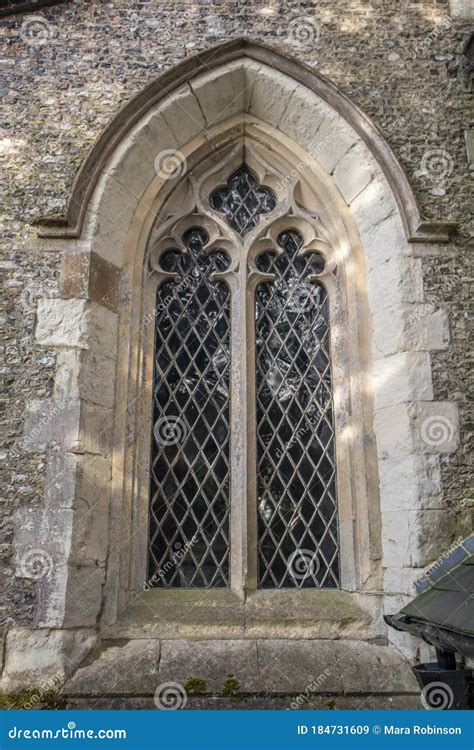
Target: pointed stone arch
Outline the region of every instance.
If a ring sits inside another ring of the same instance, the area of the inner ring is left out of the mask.
[[[164,221],[187,200],[186,181],[206,160],[230,147],[261,149],[278,169],[280,180],[294,183],[303,204],[311,195],[332,233],[344,279],[345,309],[351,320],[342,348],[345,365],[353,381],[348,398],[347,435],[356,434],[347,491],[351,495],[342,542],[351,551],[346,563],[345,593],[350,602],[362,602],[371,615],[363,637],[380,636],[384,599],[405,594],[424,561],[419,539],[440,500],[439,453],[453,451],[457,444],[457,417],[454,403],[433,401],[430,351],[449,346],[447,316],[424,302],[420,253],[436,253],[435,243],[448,241],[454,225],[444,222],[423,222],[404,172],[377,128],[336,86],[304,66],[266,46],[239,39],[188,59],[147,87],[118,114],[91,150],[75,181],[65,217],[42,219],[39,233],[47,242],[64,244],[61,298],[38,301],[37,341],[58,351],[54,400],[31,404],[25,433],[37,429],[48,452],[48,483],[43,507],[19,511],[16,542],[19,560],[28,548],[42,546],[54,560],[51,576],[39,583],[36,626],[45,630],[34,648],[50,650],[52,671],[72,669],[69,654],[89,649],[102,625],[113,622],[143,584],[143,545],[136,544],[148,495],[143,482],[148,456],[140,436],[149,386],[149,338],[144,333],[151,310],[144,283],[148,243],[158,216]],[[19,668],[13,653],[31,633],[9,635],[12,645],[10,676]],[[162,173],[162,158],[175,158],[176,174]],[[448,433],[443,442],[429,432],[438,425]]]

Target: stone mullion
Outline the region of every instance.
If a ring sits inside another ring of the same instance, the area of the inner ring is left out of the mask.
[[[230,390],[231,394],[230,417],[231,440],[230,463],[230,499],[231,505],[230,524],[230,554],[231,588],[240,595],[256,587],[256,562],[251,558],[255,556],[256,529],[255,496],[255,453],[250,425],[252,417],[251,401],[253,390],[251,386],[252,378],[252,340],[249,336],[249,314],[251,301],[247,285],[247,274],[246,263],[241,262],[235,273],[229,275],[228,281],[231,288],[231,377]]]

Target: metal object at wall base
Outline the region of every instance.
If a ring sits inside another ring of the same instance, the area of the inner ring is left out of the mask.
[[[411,667],[413,672],[422,690],[422,702],[425,708],[436,710],[466,710],[474,708],[473,671],[469,669],[441,669],[436,661]]]

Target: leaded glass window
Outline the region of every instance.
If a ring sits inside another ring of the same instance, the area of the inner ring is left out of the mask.
[[[309,283],[308,277],[321,263],[321,256],[298,257],[301,239],[297,232],[282,233],[278,240],[285,251],[282,256],[266,253],[259,256],[257,266],[276,277],[273,282],[259,285],[256,292],[256,325],[257,331],[256,364],[258,517],[259,582],[262,588],[336,586],[338,582],[337,518],[331,376],[329,348],[329,314],[327,294],[323,286]]]
[[[222,282],[212,283],[209,277],[211,272],[225,267],[225,257],[218,253],[208,256],[202,252],[205,236],[200,230],[191,230],[182,237],[188,254],[166,253],[160,262],[164,270],[177,274],[178,280],[161,285],[157,291],[153,431],[154,448],[151,468],[150,561],[149,576],[156,587],[225,587],[229,580],[229,380],[230,350],[229,288]]]
[[[149,575],[152,586],[173,588],[222,587],[250,590],[254,588],[318,588],[339,586],[339,560],[335,445],[330,342],[330,300],[322,276],[327,273],[326,242],[310,219],[287,199],[281,201],[272,185],[244,164],[229,171],[225,180],[216,172],[214,183],[199,199],[199,211],[178,218],[168,217],[150,262],[159,279],[156,301],[150,520]]]

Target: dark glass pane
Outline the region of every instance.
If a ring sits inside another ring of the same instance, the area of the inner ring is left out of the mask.
[[[257,177],[245,166],[243,166],[230,176],[226,186],[216,189],[210,196],[210,204],[216,211],[225,214],[228,224],[240,234],[244,235],[256,226],[260,215],[270,213],[276,207],[276,198],[272,191],[259,185]]]
[[[259,285],[256,292],[256,328],[258,520],[259,585],[263,588],[302,587],[337,587],[339,582],[338,537],[332,395],[329,347],[329,311],[327,293],[321,285],[308,283],[305,278],[321,266],[322,258],[303,257],[296,255],[302,240],[296,232],[286,232],[278,239],[285,251],[282,256],[266,253],[257,258],[259,269],[275,274],[275,281]]]
[[[202,249],[205,236],[200,230],[192,230],[183,237],[188,249],[187,255],[169,251],[161,260],[162,269],[179,273],[178,281],[162,284],[157,293],[153,412],[153,438],[151,472],[150,537],[149,571],[150,585],[157,587],[224,587],[229,583],[229,386],[230,346],[229,289],[225,283],[210,280],[210,273],[225,268],[229,262],[224,253],[205,254]]]

